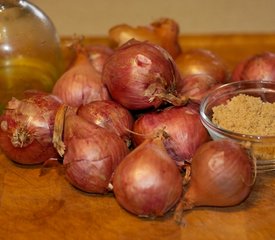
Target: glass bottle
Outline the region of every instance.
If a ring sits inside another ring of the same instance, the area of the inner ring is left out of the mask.
[[[29,1],[23,0],[0,0],[0,112],[12,96],[19,98],[23,97],[24,91],[31,89],[50,91],[58,78],[61,74],[63,69],[63,63],[62,54],[59,37],[53,24],[49,17],[40,9]]]

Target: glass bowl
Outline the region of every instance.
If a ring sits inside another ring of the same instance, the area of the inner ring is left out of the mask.
[[[252,135],[235,132],[222,128],[218,126],[212,122],[213,111],[213,107],[220,105],[225,103],[233,97],[238,95],[243,94],[251,96],[260,97],[263,101],[272,103],[275,102],[275,82],[265,81],[254,81],[249,80],[243,81],[228,83],[221,86],[212,91],[206,96],[204,98],[200,106],[200,113],[201,121],[208,131],[213,140],[224,138],[228,138],[235,141],[241,142],[245,144],[249,147],[253,156],[258,160],[266,160],[275,159],[275,136],[270,136]]]

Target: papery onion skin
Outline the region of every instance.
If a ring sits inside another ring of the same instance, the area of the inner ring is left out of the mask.
[[[169,54],[163,49],[148,42],[142,42],[132,39],[116,50],[114,54],[110,57],[109,57],[104,66],[102,75],[103,81],[106,85],[112,98],[125,107],[130,110],[142,110],[150,108],[158,108],[164,101],[170,101],[174,104],[182,104],[178,98],[174,103],[176,91],[176,82],[180,76],[177,70],[174,62]]]
[[[172,209],[182,196],[183,187],[182,186],[182,177],[175,163],[167,153],[160,138],[156,138],[147,140],[127,155],[114,172],[113,183],[113,190],[117,201],[123,208],[135,215],[142,217],[160,217]]]
[[[157,111],[143,114],[134,122],[133,131],[138,134],[133,134],[133,140],[136,145],[141,144],[146,138],[146,136],[154,135],[157,132],[163,128],[170,137],[164,140],[164,144],[168,152],[172,158],[176,161],[179,166],[184,165],[185,161],[190,162],[193,155],[198,147],[202,144],[210,140],[210,137],[205,127],[202,125],[198,111],[192,108],[184,106],[185,107],[168,107],[161,111]]]
[[[223,139],[221,140],[217,140],[206,143],[199,148],[192,159],[191,172],[191,178],[190,185],[184,196],[184,200],[187,207],[202,206],[215,206],[220,207],[233,206],[239,204],[247,198],[251,191],[254,181],[254,168],[253,161],[247,151],[239,143]]]
[[[64,141],[66,148],[63,163],[65,167],[65,174],[68,181],[77,188],[85,192],[103,194],[111,190],[110,187],[110,182],[115,169],[123,158],[128,154],[129,150],[123,140],[115,134],[108,131],[107,130],[96,125],[88,122],[82,118],[76,115],[69,115],[66,119],[64,134]]]
[[[271,52],[264,52],[262,53],[253,55],[242,61],[238,63],[235,67],[232,72],[232,75],[230,80],[231,82],[235,81],[250,80],[256,80],[275,81],[275,54]]]
[[[114,101],[108,100],[103,100],[101,101],[94,101],[88,104],[80,106],[77,111],[77,115],[83,118],[89,122],[91,122],[110,131],[115,133],[123,139],[127,144],[131,145],[131,135],[130,131],[131,131],[133,127],[134,119],[132,115],[129,110]]]
[[[226,83],[229,77],[229,73],[228,68],[223,60],[216,54],[214,52],[207,49],[195,48],[197,49],[193,49],[186,51],[182,52],[175,60],[176,63],[181,74],[181,77],[184,78],[189,75],[200,74],[206,74],[210,76],[218,82],[222,83]]]
[[[13,98],[9,101],[4,112],[0,117],[0,147],[2,151],[7,157],[15,162],[26,165],[39,164],[51,158],[57,158],[58,155],[52,143],[52,139],[55,115],[59,106],[61,105],[60,99],[50,94],[42,92],[32,91],[27,91],[26,94],[27,97],[20,100]]]
[[[101,78],[101,74],[93,67],[85,50],[80,49],[78,51],[73,65],[68,69],[63,74],[56,82],[53,88],[52,93],[60,98],[64,103],[73,107],[77,107],[83,104],[98,100],[109,100],[110,96],[107,89],[102,82]]]

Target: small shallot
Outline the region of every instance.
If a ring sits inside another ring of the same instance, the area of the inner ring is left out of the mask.
[[[13,98],[9,101],[4,112],[0,117],[0,147],[4,154],[10,159],[21,164],[39,164],[49,159],[59,157],[52,143],[52,139],[56,112],[61,104],[61,101],[55,96],[46,93],[34,91],[28,91],[26,94],[27,97],[20,100]]]
[[[65,104],[75,107],[97,100],[106,100],[110,99],[108,91],[102,82],[101,78],[101,74],[97,71],[91,63],[86,50],[82,47],[78,47],[77,50],[76,56],[73,64],[65,73],[58,79],[53,88],[52,93],[60,98],[63,102]]]
[[[115,170],[113,178],[113,190],[117,201],[122,207],[131,213],[140,217],[149,217],[153,218],[162,216],[173,208],[181,198],[183,189],[182,184],[182,177],[175,163],[167,153],[162,141],[162,137],[160,136],[154,138],[148,139],[126,156]]]
[[[103,100],[101,101],[95,101],[85,105],[80,106],[77,111],[77,115],[80,116],[88,121],[100,126],[106,129],[115,133],[119,136],[130,146],[131,140],[131,134],[129,130],[132,130],[134,119],[131,113],[125,108],[119,104],[113,101],[109,100]]]
[[[164,144],[167,150],[170,155],[176,162],[179,166],[184,165],[186,161],[190,162],[193,155],[198,147],[205,142],[210,140],[210,137],[205,127],[201,124],[199,113],[192,108],[183,106],[185,107],[168,107],[162,110],[146,113],[137,118],[138,119],[134,122],[133,131],[138,134],[133,134],[133,140],[136,145],[141,144],[146,138],[146,136],[155,134],[163,128],[169,136],[169,138],[164,139]]]
[[[183,78],[179,86],[178,87],[178,95],[186,96],[189,100],[195,103],[200,104],[203,97],[213,89],[220,85],[220,83],[212,77],[210,75],[204,74],[191,74],[193,75],[188,75]]]
[[[192,160],[191,167],[191,178],[189,184],[181,202],[177,207],[175,214],[175,220],[180,223],[182,223],[182,215],[184,211],[199,206],[206,206],[227,207],[237,205],[246,199],[250,193],[255,179],[255,165],[254,161],[248,152],[241,144],[225,139],[213,140],[202,145],[196,152]]]

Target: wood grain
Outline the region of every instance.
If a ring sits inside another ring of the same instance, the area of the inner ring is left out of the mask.
[[[275,196],[275,173],[258,175],[252,192],[246,201],[238,206],[228,208],[200,207],[187,212],[184,217],[186,224],[185,228],[174,223],[171,212],[163,218],[153,220],[139,218],[128,213],[118,205],[111,193],[103,196],[83,193],[68,184],[63,174],[62,166],[50,169],[41,175],[41,166],[22,166],[14,163],[0,153],[0,239],[18,240],[47,239],[74,239],[91,240],[95,239],[106,240],[145,240],[182,240],[189,239],[204,240],[208,239],[215,240],[225,239],[260,240],[275,239],[275,206],[274,202]],[[262,35],[258,34],[252,35],[181,36],[180,41],[184,49],[196,48],[198,47],[210,49],[218,53],[232,66],[243,58],[255,53],[263,51],[275,51],[275,36],[271,34]],[[110,44],[105,38],[91,38],[87,38],[88,42]]]

